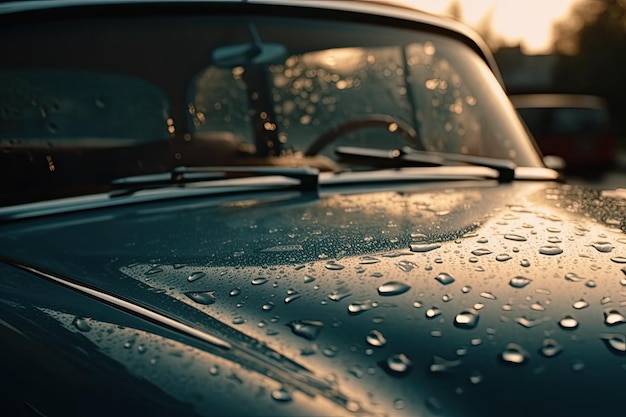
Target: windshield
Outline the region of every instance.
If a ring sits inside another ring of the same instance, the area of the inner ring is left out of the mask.
[[[438,33],[375,24],[305,18],[223,14],[212,16],[172,16],[45,19],[34,24],[4,19],[0,28],[0,45],[6,58],[0,62],[0,168],[3,179],[1,205],[107,190],[110,181],[125,176],[169,172],[176,166],[275,165],[280,158],[288,160],[288,165],[312,166],[324,170],[347,169],[337,161],[334,149],[341,145],[393,150],[407,145],[416,149],[508,159],[520,166],[542,166],[541,161],[492,73],[476,53],[460,41]]]

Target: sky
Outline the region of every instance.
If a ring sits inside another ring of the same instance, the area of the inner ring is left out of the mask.
[[[555,21],[565,17],[572,5],[581,0],[457,0],[462,9],[463,21],[469,25],[474,27],[491,12],[492,29],[495,35],[502,38],[507,45],[521,45],[526,54],[539,54],[551,52],[552,32],[552,26]],[[440,14],[446,11],[453,0],[401,0],[426,11]]]

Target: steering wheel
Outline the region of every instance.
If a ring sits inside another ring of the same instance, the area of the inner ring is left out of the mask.
[[[308,156],[314,156],[318,154],[331,143],[341,136],[352,131],[366,128],[379,127],[387,128],[391,132],[399,134],[406,139],[413,148],[423,150],[423,146],[418,137],[418,133],[413,127],[391,115],[383,114],[369,114],[359,118],[350,120],[330,129],[316,139],[308,148],[303,155]]]

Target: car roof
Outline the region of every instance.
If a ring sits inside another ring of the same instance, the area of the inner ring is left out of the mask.
[[[607,106],[605,100],[598,96],[578,94],[514,94],[509,97],[516,108],[585,108],[602,110],[606,110]]]
[[[477,52],[490,68],[500,83],[504,86],[502,78],[492,53],[484,41],[477,33],[467,26],[455,20],[431,14],[402,3],[390,1],[385,2],[377,0],[228,0],[186,0],[182,1],[166,0],[35,0],[33,1],[12,1],[0,3],[0,15],[7,15],[49,10],[57,10],[65,8],[72,8],[114,6],[120,6],[124,5],[145,7],[150,4],[161,7],[169,4],[176,8],[177,12],[184,10],[185,6],[192,7],[207,4],[219,5],[220,3],[226,5],[240,4],[255,7],[272,7],[281,6],[291,8],[295,7],[351,13],[373,15],[380,18],[397,20],[399,26],[410,27],[414,25],[427,26],[437,31],[453,37],[461,41]]]

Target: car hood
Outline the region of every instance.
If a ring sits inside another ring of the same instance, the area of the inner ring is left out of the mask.
[[[624,268],[626,264],[626,192],[591,190],[557,183],[523,182],[501,185],[489,182],[412,186],[402,190],[313,195],[294,192],[158,202],[25,220],[2,226],[0,237],[0,291],[3,326],[38,342],[37,353],[53,351],[62,356],[80,346],[86,356],[74,355],[80,366],[94,366],[94,357],[108,366],[97,371],[131,392],[141,390],[153,405],[168,397],[167,406],[152,411],[169,413],[173,404],[196,414],[243,415],[543,415],[618,410],[626,362],[626,284]],[[36,409],[57,406],[50,397]]]

